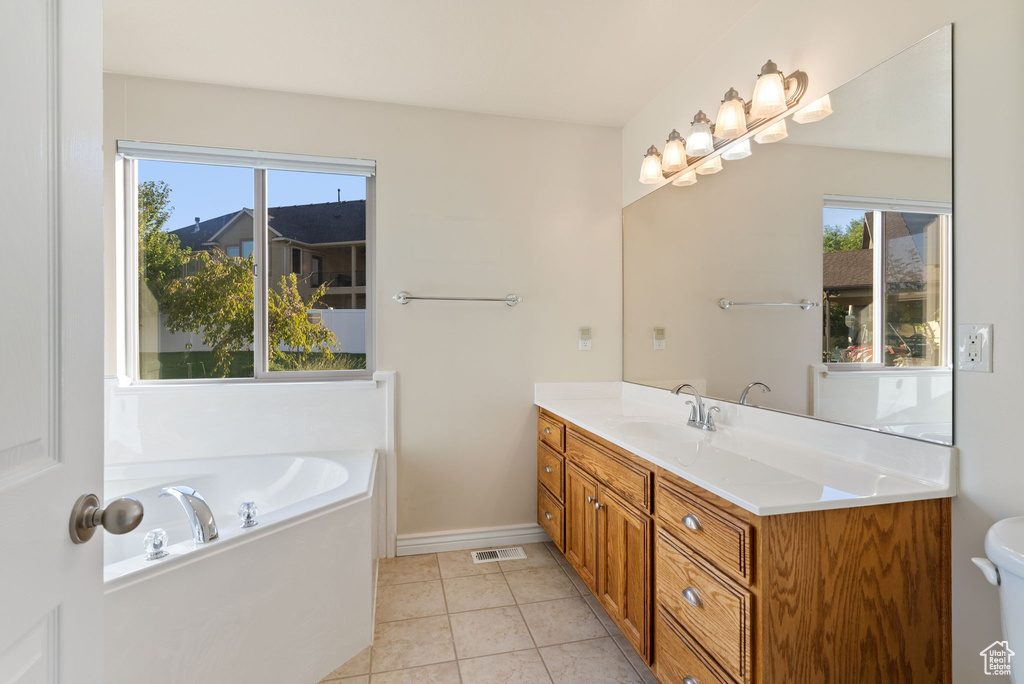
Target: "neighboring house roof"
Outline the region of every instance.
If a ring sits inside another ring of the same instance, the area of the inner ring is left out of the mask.
[[[823,254],[823,290],[841,290],[871,288],[873,280],[873,249],[861,249],[851,251],[829,252]]]
[[[934,219],[929,215],[905,214],[898,212],[885,212],[886,262],[887,279],[889,284],[902,284],[910,286],[920,286],[927,282],[928,267],[918,248],[918,241],[924,241],[923,231]],[[823,253],[823,290],[838,290],[872,288],[873,276],[873,250],[870,246],[874,239],[873,214],[867,213],[866,218],[863,249]]]
[[[268,208],[268,226],[282,237],[310,245],[343,242],[358,242],[366,240],[366,212],[365,199],[339,202],[276,207]],[[240,214],[251,210],[244,208],[237,211],[172,231],[171,233],[178,236],[182,245],[197,251],[205,250],[209,243],[231,222]]]

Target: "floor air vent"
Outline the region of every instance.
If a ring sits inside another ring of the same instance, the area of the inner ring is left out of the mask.
[[[526,559],[527,557],[522,547],[511,547],[506,548],[471,552],[475,564],[507,560]]]

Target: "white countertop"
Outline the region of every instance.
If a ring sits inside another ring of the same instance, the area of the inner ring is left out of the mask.
[[[535,404],[759,516],[956,496],[958,453],[954,447],[788,414],[707,399],[706,406],[718,406],[722,413],[716,413],[717,432],[705,432],[686,425],[692,395],[676,395],[664,390],[617,382],[613,383],[542,383],[535,386]]]

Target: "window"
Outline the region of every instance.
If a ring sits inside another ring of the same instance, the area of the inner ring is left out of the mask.
[[[951,363],[950,334],[950,211],[948,205],[920,202],[902,202],[834,197],[826,200],[823,215],[823,298],[825,313],[823,328],[823,358],[826,363],[860,367],[949,367]]]
[[[128,142],[117,144],[124,164],[126,246],[127,373],[135,380],[182,380],[208,378],[281,378],[367,376],[373,369],[371,293],[365,276],[358,280],[339,277],[358,266],[365,275],[373,245],[370,218],[374,162]]]

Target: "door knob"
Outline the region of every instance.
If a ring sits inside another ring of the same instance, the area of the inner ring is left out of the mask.
[[[102,525],[111,534],[124,534],[133,530],[141,523],[144,514],[143,505],[136,499],[128,497],[114,500],[105,508],[101,508],[98,497],[94,494],[84,494],[77,500],[72,510],[69,522],[70,537],[74,543],[81,544],[92,538],[97,527]]]

